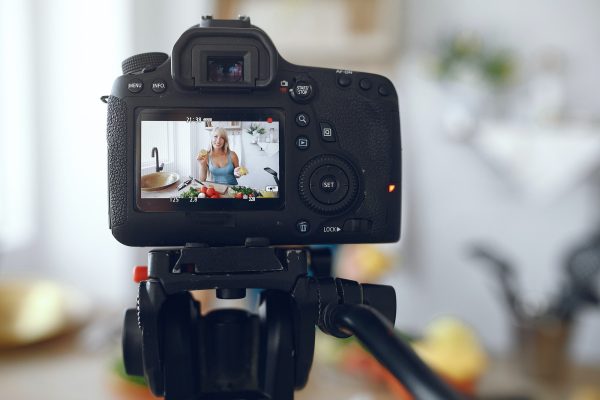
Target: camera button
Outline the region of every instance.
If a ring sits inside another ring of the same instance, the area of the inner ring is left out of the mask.
[[[378,93],[382,96],[386,97],[387,96],[391,93],[390,92],[387,86],[383,85],[380,85],[378,89]]]
[[[162,93],[166,90],[167,86],[166,82],[164,80],[158,79],[154,81],[153,80],[152,87],[153,92],[158,93],[156,94]]]
[[[133,79],[129,81],[127,86],[128,90],[132,93],[137,93],[141,92],[143,88],[143,84],[142,80],[138,79]]]
[[[310,230],[310,223],[306,220],[298,220],[296,224],[296,228],[299,233],[304,234],[308,233]]]
[[[324,141],[329,142],[335,142],[336,140],[335,130],[331,124],[325,122],[321,122],[320,125],[321,137]]]
[[[296,140],[296,147],[300,150],[304,150],[308,149],[310,145],[310,139],[304,136],[298,136]]]
[[[363,90],[370,90],[372,86],[372,84],[370,80],[365,78],[359,81],[359,87]]]
[[[302,112],[298,114],[297,114],[295,118],[295,120],[296,124],[300,127],[305,127],[309,125],[310,121],[308,114]]]
[[[347,75],[339,75],[337,79],[337,83],[342,87],[347,87],[351,85],[352,81],[351,77]]]

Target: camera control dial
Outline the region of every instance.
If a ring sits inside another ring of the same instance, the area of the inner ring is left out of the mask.
[[[312,159],[302,168],[299,178],[299,190],[300,196],[303,201],[308,207],[317,212],[323,214],[334,214],[342,211],[351,205],[356,198],[358,191],[358,179],[355,171],[349,162],[339,157],[332,155],[323,155]]]
[[[158,52],[151,52],[147,53],[143,53],[132,56],[126,59],[122,63],[122,70],[124,75],[132,73],[154,70],[159,66],[165,62],[169,57],[167,54]]]

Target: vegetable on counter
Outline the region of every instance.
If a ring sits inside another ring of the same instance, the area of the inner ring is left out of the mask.
[[[196,188],[192,187],[191,187],[186,191],[184,192],[179,195],[180,198],[188,199],[196,197],[198,197],[199,193],[200,193]]]
[[[241,198],[236,195],[241,192],[243,198],[244,195],[250,197],[262,197],[262,194],[258,191],[254,189],[248,187],[242,186],[233,186],[229,188],[236,193],[235,198]]]
[[[213,199],[223,197],[212,187],[205,188],[204,186],[200,189],[192,187],[186,191],[179,195],[179,197],[184,199],[199,198],[213,198]]]

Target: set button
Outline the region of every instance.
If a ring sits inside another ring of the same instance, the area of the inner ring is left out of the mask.
[[[321,179],[320,186],[322,191],[327,192],[332,192],[336,190],[339,184],[339,183],[335,176],[331,175],[327,175],[322,178]]]
[[[310,191],[315,198],[320,202],[324,204],[335,204],[341,201],[345,197],[348,192],[349,181],[347,176],[343,170],[337,166],[333,165],[325,165],[318,168],[311,176],[309,182]]]

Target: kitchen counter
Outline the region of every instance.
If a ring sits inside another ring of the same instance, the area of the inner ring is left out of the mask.
[[[162,190],[152,191],[142,191],[142,198],[170,198],[179,196],[188,190],[192,187],[196,188],[200,190],[200,185],[196,183],[187,186],[181,190],[177,190],[177,187],[186,180],[181,180],[176,183]],[[206,183],[208,186],[212,185],[218,189],[218,191],[223,192],[228,185]],[[227,190],[226,194],[222,196],[225,198],[231,198],[233,197],[230,190]]]

